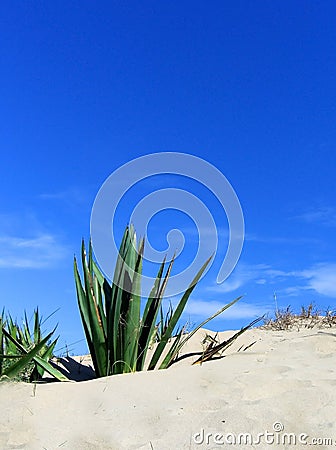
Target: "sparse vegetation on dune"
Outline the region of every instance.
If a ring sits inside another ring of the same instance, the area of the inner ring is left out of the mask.
[[[228,339],[222,342],[210,336],[202,342],[203,350],[191,353],[183,353],[182,349],[192,336],[214,318],[239,301],[240,297],[225,305],[217,312],[187,333],[186,328],[177,326],[193,290],[199,281],[211,258],[205,262],[186,289],[175,309],[171,305],[165,314],[162,303],[173,265],[174,258],[167,264],[165,259],[160,266],[152,288],[141,315],[141,288],[143,257],[145,241],[141,239],[138,243],[134,227],[126,227],[120,247],[112,283],[106,279],[94,260],[91,242],[87,256],[84,241],[82,245],[81,259],[82,265],[82,278],[79,272],[76,257],[74,261],[74,275],[79,309],[96,377],[146,370],[164,369],[181,360],[192,356],[197,357],[192,364],[198,364],[223,357],[225,352],[239,336],[262,320],[263,324],[260,328],[267,330],[299,330],[303,328],[328,328],[336,326],[336,313],[329,310],[323,314],[312,304],[301,308],[300,313],[294,313],[289,306],[283,310],[276,309],[274,318],[261,317],[256,319],[236,332]],[[58,381],[68,380],[52,362],[53,352],[58,338],[51,340],[55,329],[44,337],[41,328],[42,323],[38,309],[34,313],[34,323],[32,331],[25,313],[22,327],[8,314],[5,318],[4,311],[0,317],[0,380],[39,381],[46,372]],[[249,348],[253,343],[238,350]]]
[[[312,328],[328,328],[336,326],[336,312],[328,309],[327,311],[323,312],[316,307],[312,302],[307,306],[302,306],[300,313],[295,313],[289,305],[286,309],[276,309],[274,318],[265,318],[264,325],[260,328],[271,330],[299,330],[305,328],[311,329]]]

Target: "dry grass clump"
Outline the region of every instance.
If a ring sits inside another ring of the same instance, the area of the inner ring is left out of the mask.
[[[292,310],[290,306],[283,310],[276,309],[274,319],[266,318],[264,325],[260,328],[268,330],[296,330],[298,331],[303,328],[311,329],[314,328],[328,328],[336,326],[336,312],[328,309],[324,314],[313,305],[311,302],[307,307],[303,306],[302,305],[300,314],[295,314]]]

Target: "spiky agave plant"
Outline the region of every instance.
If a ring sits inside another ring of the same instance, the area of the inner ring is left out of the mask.
[[[125,230],[120,247],[112,284],[110,284],[102,274],[93,258],[91,242],[87,256],[84,241],[82,241],[82,252],[83,284],[79,273],[76,258],[74,258],[74,273],[79,309],[89,349],[97,377],[143,370],[148,350],[153,342],[153,336],[158,336],[155,350],[147,366],[148,370],[168,368],[174,361],[183,344],[202,326],[238,301],[240,297],[222,308],[201,324],[189,335],[184,336],[183,328],[174,334],[176,326],[192,292],[210,261],[211,257],[203,264],[183,295],[175,310],[171,311],[165,324],[161,329],[161,333],[157,333],[158,328],[156,324],[158,314],[161,310],[162,300],[173,265],[174,259],[170,260],[167,269],[165,260],[161,263],[152,289],[146,303],[141,318],[141,280],[144,246],[144,239],[141,239],[138,245],[134,229],[132,225]],[[171,342],[168,352],[163,353]]]
[[[50,342],[55,330],[55,329],[43,338],[41,329],[42,319],[40,319],[38,308],[34,311],[34,328],[31,332],[29,322],[25,311],[25,319],[22,327],[15,322],[9,313],[5,320],[4,311],[0,318],[0,380],[11,379],[18,379],[24,381],[36,381],[42,378],[45,371],[55,378],[60,381],[69,381],[61,372],[51,365],[49,361],[53,354],[58,338]]]

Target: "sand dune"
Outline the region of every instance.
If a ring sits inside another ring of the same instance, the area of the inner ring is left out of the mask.
[[[34,386],[22,383],[1,383],[0,388],[1,409],[0,428],[0,449],[7,449],[135,449],[162,450],[230,448],[235,449],[299,449],[314,446],[323,449],[332,448],[336,442],[336,328],[293,331],[273,331],[258,329],[249,330],[230,347],[225,358],[191,367],[192,358],[183,360],[167,370],[129,374],[78,382],[41,384]],[[192,338],[184,352],[199,351],[205,334],[203,329]],[[75,379],[90,377],[90,371],[76,364],[71,369]],[[220,333],[221,340],[231,336],[233,332]],[[250,348],[242,350],[253,342]]]

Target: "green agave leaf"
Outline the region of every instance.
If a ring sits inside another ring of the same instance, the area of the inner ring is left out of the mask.
[[[106,376],[106,349],[103,325],[99,312],[97,300],[94,295],[93,280],[93,276],[89,269],[90,264],[92,268],[92,261],[90,261],[90,257],[91,251],[89,255],[89,263],[87,263],[84,241],[82,241],[82,262],[84,278],[84,288],[82,285],[78,270],[76,259],[74,261],[74,268],[77,298],[86,336],[87,336],[88,344],[97,376]]]
[[[138,311],[140,307],[140,285],[137,271],[139,272],[142,262],[142,256],[138,254],[136,243],[136,237],[133,225],[126,228],[121,246],[119,252],[114,278],[115,282],[112,286],[112,295],[111,308],[109,314],[112,331],[109,341],[110,361],[111,370],[113,374],[134,371],[137,350],[133,343],[134,338],[137,342],[137,337],[140,320]]]
[[[43,358],[40,357],[36,355],[33,359],[36,363],[42,370],[47,372],[51,375],[58,380],[62,382],[69,381],[69,379],[65,376],[57,369],[53,366],[47,361]]]
[[[187,289],[174,312],[170,320],[166,330],[159,343],[157,346],[149,365],[148,370],[153,370],[158,362],[161,356],[168,341],[172,336],[173,331],[180,317],[191,294],[202,275],[207,266],[212,258],[212,256],[207,259],[198,272]]]
[[[4,311],[3,311],[0,317],[0,356],[3,356],[4,354],[4,340],[3,333],[2,329],[4,325]],[[2,359],[0,357],[0,377],[2,373],[3,363]]]
[[[116,264],[111,292],[111,297],[110,308],[106,311],[107,317],[107,326],[109,330],[108,337],[108,348],[109,358],[108,373],[122,373],[123,369],[122,360],[123,362],[123,351],[124,341],[122,317],[123,313],[122,309],[122,305],[126,303],[125,297],[128,297],[128,292],[121,287],[125,285],[125,277],[130,277],[126,271],[126,262],[129,266],[129,257],[127,260],[127,256],[132,247],[132,233],[134,233],[133,228],[126,227],[122,240]]]
[[[41,328],[40,323],[39,312],[38,307],[34,313],[34,342],[36,343],[40,341],[41,337]]]
[[[162,283],[161,283],[165,262],[165,258],[160,267],[152,290],[146,304],[142,322],[142,327],[139,342],[139,357],[137,365],[137,370],[142,370],[153,333],[156,323],[158,312],[163,310],[161,306],[163,297],[174,262],[174,256],[170,262]]]
[[[166,257],[161,264],[152,289],[146,303],[141,322],[140,326],[140,330],[138,342],[138,349],[137,370],[139,371],[143,370],[143,368],[148,348],[153,335],[154,328],[158,310],[160,306],[161,300],[159,294],[160,290],[161,280],[163,273]]]
[[[264,318],[264,316],[262,316],[252,321],[251,323],[244,327],[233,335],[232,337],[225,341],[217,345],[212,347],[209,351],[207,351],[197,360],[193,363],[193,365],[200,364],[207,361],[211,360],[218,352],[226,350],[238,337]]]
[[[93,300],[95,317],[97,318],[99,327],[97,334],[99,339],[99,345],[101,348],[102,344],[105,348],[106,335],[105,322],[105,316],[102,303],[102,294],[100,285],[94,271],[94,262],[92,256],[92,246],[90,241],[89,252],[89,271],[88,275],[90,283],[91,292],[92,300]],[[106,353],[104,349],[104,356]],[[106,360],[104,364],[106,367]]]
[[[164,360],[160,366],[160,369],[164,369],[169,367],[174,361],[174,360],[182,348],[191,337],[201,328],[205,326],[208,322],[212,320],[219,315],[232,306],[242,298],[242,296],[240,296],[235,299],[220,309],[211,316],[205,320],[195,328],[192,332],[188,333],[186,337],[177,345],[172,347],[166,356]]]
[[[86,294],[82,286],[77,264],[76,258],[74,258],[74,273],[76,288],[78,304],[81,317],[86,337],[90,352],[92,356],[94,366],[97,371],[98,365],[95,356],[95,354],[92,335],[90,318],[88,308],[89,310],[88,303],[86,298]]]
[[[0,359],[18,359],[22,357],[22,354],[12,355],[2,355],[4,354],[0,355]]]
[[[92,263],[94,278],[94,290],[98,303],[98,308],[100,316],[102,321],[105,338],[107,340],[107,323],[106,312],[104,308],[103,301],[103,292],[105,296],[104,286],[106,281],[98,266],[92,258]],[[105,301],[107,300],[105,297]]]
[[[34,358],[39,352],[47,342],[50,338],[54,332],[52,332],[48,335],[36,345],[28,352],[21,357],[17,362],[10,366],[2,372],[2,377],[12,378],[19,374]],[[13,339],[7,331],[3,329],[3,332],[9,339]]]
[[[34,344],[33,343],[31,337],[31,336],[28,319],[26,311],[25,310],[24,315],[25,318],[23,330],[24,336],[24,341],[26,346],[29,347]]]
[[[7,333],[14,339],[18,338],[17,337],[17,327],[12,318],[10,314],[9,315],[8,313],[6,322],[7,326]],[[16,347],[13,343],[11,339],[8,339],[8,337],[5,333],[6,350],[6,354],[10,355],[11,354],[16,354]]]
[[[132,285],[132,292],[129,298],[129,304],[126,317],[125,336],[125,340],[124,347],[125,345],[124,359],[132,371],[136,370],[138,350],[138,345],[140,329],[140,315],[141,293],[141,284],[142,266],[144,247],[144,241],[142,238],[138,250],[134,249],[137,256],[135,264]]]
[[[48,363],[50,358],[53,356],[53,352],[58,340],[58,338],[56,338],[52,343],[47,346],[46,347],[46,348],[41,351],[39,356],[46,362]],[[39,375],[40,378],[42,378],[44,374],[44,368],[37,364],[37,371]]]
[[[85,281],[85,296],[86,308],[89,318],[90,329],[92,336],[92,345],[95,349],[97,373],[101,376],[106,376],[106,363],[105,340],[104,332],[103,328],[103,324],[100,318],[96,300],[94,297],[93,289],[92,288],[93,284],[92,277],[86,264],[83,264],[84,277]]]

